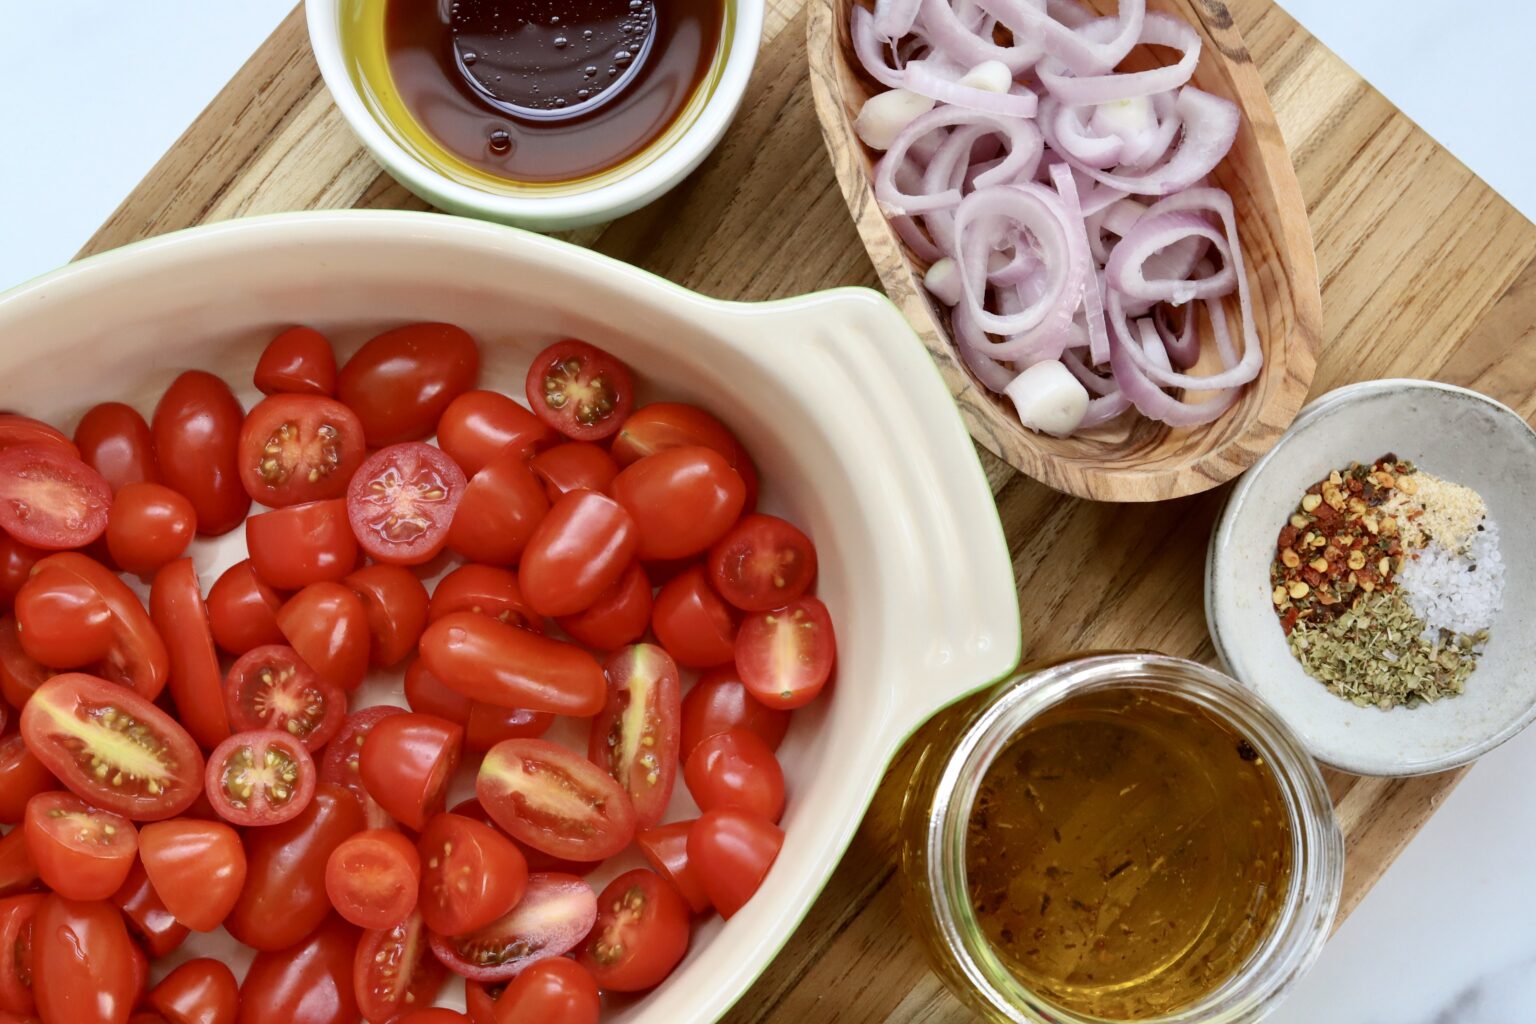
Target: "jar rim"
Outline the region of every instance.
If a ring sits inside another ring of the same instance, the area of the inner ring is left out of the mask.
[[[938,933],[964,978],[1001,1019],[1026,1024],[1118,1024],[1107,1019],[1073,1013],[1030,991],[1005,967],[980,928],[967,894],[966,843],[971,811],[986,772],[1026,722],[1069,697],[1093,690],[1135,688],[1173,693],[1220,717],[1248,740],[1272,768],[1283,797],[1290,826],[1293,860],[1285,898],[1274,924],[1242,965],[1222,984],[1191,1004],[1136,1024],[1243,1024],[1257,1020],[1314,963],[1331,931],[1341,897],[1344,858],[1343,839],[1321,771],[1293,731],[1270,705],[1231,677],[1198,662],[1153,653],[1108,653],[1090,655],[1025,669],[999,685],[991,699],[962,731],[939,775],[927,816],[925,835],[928,896]]]

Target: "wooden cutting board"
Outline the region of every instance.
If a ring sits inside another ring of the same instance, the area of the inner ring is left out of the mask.
[[[1479,389],[1531,416],[1536,413],[1536,228],[1268,0],[1231,0],[1229,7],[1265,80],[1298,171],[1318,250],[1325,314],[1325,341],[1313,395],[1354,380],[1391,376],[1430,377]],[[741,115],[717,151],[685,184],[644,211],[567,237],[708,294],[731,299],[771,299],[836,285],[878,286],[827,164],[806,78],[804,0],[769,0],[763,48]],[[249,214],[343,207],[426,208],[374,165],[336,112],[310,55],[301,10],[290,15],[83,249],[82,256],[173,229]],[[1056,495],[981,451],[1010,541],[1029,658],[1094,649],[1138,647],[1212,660],[1201,601],[1205,542],[1225,490],[1158,505],[1097,505]],[[732,1022],[959,1021],[970,1017],[933,977],[901,921],[892,836],[910,763],[904,758],[890,772],[842,865],[791,943],[728,1018]],[[1351,910],[1460,778],[1457,773],[1394,781],[1329,774],[1349,848],[1343,910]]]

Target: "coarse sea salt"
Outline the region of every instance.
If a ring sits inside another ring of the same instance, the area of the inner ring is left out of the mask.
[[[1461,634],[1471,635],[1490,628],[1501,607],[1505,572],[1499,548],[1497,523],[1485,517],[1471,533],[1460,551],[1453,550],[1435,539],[1409,556],[1398,578],[1403,594],[1414,613],[1426,622],[1425,636],[1430,638],[1442,629]]]

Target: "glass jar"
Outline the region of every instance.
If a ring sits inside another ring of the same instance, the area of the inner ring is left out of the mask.
[[[1344,854],[1342,836],[1319,768],[1275,711],[1236,681],[1194,661],[1147,653],[1106,653],[1034,666],[942,715],[918,734],[919,756],[902,810],[900,842],[906,909],[938,973],[957,996],[984,1019],[1006,1024],[1104,1024],[1102,1019],[1068,1012],[1025,988],[1000,960],[976,919],[967,893],[966,858],[968,822],[983,776],[1027,721],[1065,698],[1098,689],[1135,687],[1174,693],[1226,721],[1249,741],[1275,772],[1289,818],[1292,852],[1288,891],[1270,932],[1232,976],[1204,997],[1172,1013],[1144,1020],[1142,1024],[1244,1024],[1260,1020],[1315,960],[1331,930],[1341,895]]]

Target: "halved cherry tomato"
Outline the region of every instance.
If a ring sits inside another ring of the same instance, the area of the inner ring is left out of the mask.
[[[139,835],[132,823],[122,816],[92,807],[69,793],[43,792],[28,803],[24,828],[28,851],[45,886],[73,900],[102,900],[110,897],[124,884],[139,849]]]
[[[463,979],[465,994],[466,1012],[472,1024],[495,1024],[495,1004],[505,986],[498,983],[488,985],[468,979]],[[529,1019],[547,1019],[536,1015]],[[594,995],[597,987],[593,982]]]
[[[152,416],[151,427],[161,481],[186,496],[194,506],[199,534],[218,536],[238,526],[249,510],[250,498],[240,480],[238,449],[244,411],[223,380],[203,371],[187,371],[176,378],[161,398]]]
[[[17,619],[12,615],[0,616],[0,695],[15,708],[23,708],[37,688],[54,672],[28,655],[21,646],[17,628]]]
[[[589,736],[588,757],[627,790],[640,828],[660,822],[670,800],[678,766],[680,703],[680,682],[676,663],[662,648],[648,644],[636,644],[615,652],[604,665],[609,691],[604,710],[593,720]]]
[[[603,705],[607,695],[601,667],[591,655],[577,646],[550,639],[471,612],[455,612],[432,623],[423,633],[420,648],[424,669],[471,699],[499,705],[580,717],[596,714]]]
[[[603,861],[575,861],[559,858],[520,843],[513,841],[525,858],[531,872],[556,873],[568,874],[584,877],[602,866]],[[499,831],[500,827],[483,806],[477,798],[471,797],[455,805],[449,813],[470,818]]]
[[[791,709],[806,705],[818,695],[829,678],[835,658],[835,640],[831,618],[824,604],[814,597],[802,597],[784,608],[750,615],[745,619],[737,636],[735,661],[741,680],[755,698],[770,707]]]
[[[194,741],[176,721],[136,693],[98,678],[75,672],[53,677],[39,688],[21,714],[21,731],[31,752],[68,788],[87,802],[140,822],[173,817],[190,807],[202,789],[203,759]]]
[[[86,412],[75,428],[74,440],[82,460],[104,478],[115,493],[128,484],[143,482],[161,482],[150,427],[138,411],[123,403],[108,402],[94,406]]]
[[[553,723],[554,716],[547,712],[537,712],[519,708],[507,708],[482,702],[472,702],[465,728],[465,749],[481,754],[505,739],[534,738],[544,735]]]
[[[271,645],[253,649],[240,657],[232,666],[225,684],[225,701],[230,728],[236,732],[275,730],[288,734],[298,741],[312,754],[318,751],[338,733],[346,716],[346,697],[339,688],[322,680],[289,646]]]
[[[644,570],[639,563],[633,563],[617,582],[604,591],[590,607],[574,615],[562,616],[557,619],[558,624],[577,641],[600,650],[614,650],[641,638],[649,625],[653,606],[651,585]]]
[[[24,739],[19,733],[0,738],[0,824],[17,824],[23,820],[27,803],[35,795],[58,787],[57,781],[27,747]]]
[[[711,736],[737,728],[744,728],[754,733],[767,744],[770,750],[777,750],[788,729],[791,715],[788,711],[769,707],[752,697],[739,679],[733,665],[706,672],[683,698],[681,708],[681,739],[680,756],[685,763],[698,744]]]
[[[355,796],[364,814],[367,827],[373,829],[387,828],[395,825],[393,819],[368,793],[360,774],[360,755],[367,736],[377,722],[389,716],[405,713],[404,709],[390,705],[376,705],[354,713],[346,719],[341,730],[327,747],[320,775],[321,784],[345,786]]]
[[[40,894],[27,894],[0,899],[0,1011],[29,1015],[36,1009],[32,989],[33,962],[32,945],[32,923],[37,909],[45,898]]]
[[[655,987],[671,973],[687,952],[690,932],[689,908],[671,884],[653,872],[642,868],[631,870],[613,879],[598,898],[599,912],[594,928],[578,955],[578,961],[590,971],[601,989],[620,992],[640,992]]]
[[[128,1017],[139,995],[134,963],[135,949],[118,908],[105,901],[77,901],[52,893],[38,906],[32,924],[32,984],[40,1017],[51,1024],[120,1024]]]
[[[338,498],[345,493],[350,479],[364,460],[365,450],[362,425],[353,411],[333,398],[314,394],[278,394],[260,401],[248,414],[239,434],[239,469],[242,485],[255,502],[274,508]]]
[[[438,555],[448,540],[450,526],[468,483],[462,470],[439,449],[416,441],[386,447],[368,458],[353,477],[346,497],[352,529],[364,551],[377,561],[406,565],[420,564]]]
[[[307,586],[287,601],[277,612],[277,622],[285,638],[302,660],[309,664],[322,679],[347,691],[354,690],[362,681],[368,668],[370,636],[366,611],[360,598],[348,586],[335,582],[317,582]]]
[[[419,842],[421,862],[425,865],[420,888],[420,910],[430,930],[444,936],[460,935],[491,924],[513,909],[523,897],[528,875],[527,861],[513,842],[496,829],[467,817],[446,813],[431,818]]]
[[[285,949],[316,930],[332,910],[325,888],[325,873],[330,854],[346,838],[363,829],[363,814],[358,803],[346,789],[332,785],[317,786],[312,801],[297,817],[274,826],[247,831],[244,838],[248,865],[246,884],[224,925],[237,940],[264,951]]]
[[[655,597],[651,624],[657,638],[679,664],[692,668],[708,668],[728,663],[735,657],[737,625],[734,611],[710,588],[703,565],[695,565],[664,584]]]
[[[702,409],[685,403],[662,402],[650,404],[635,410],[624,422],[612,443],[612,456],[622,466],[627,466],[645,457],[670,449],[688,446],[705,446],[732,460],[742,449],[734,435],[716,417]]]
[[[252,567],[259,579],[280,590],[298,590],[314,582],[342,580],[357,565],[358,544],[350,526],[346,501],[334,499],[294,505],[250,516],[245,523],[245,534]]]
[[[370,661],[374,666],[386,668],[395,666],[414,650],[427,621],[429,600],[426,588],[416,576],[404,567],[384,564],[375,564],[356,570],[345,577],[344,582],[358,595],[364,606],[370,633]]]
[[[633,404],[633,385],[629,369],[616,358],[585,342],[571,339],[551,345],[533,358],[524,384],[526,397],[534,413],[548,425],[571,439],[596,442],[617,432]]]
[[[635,810],[623,787],[599,767],[564,746],[538,739],[514,739],[499,744],[487,753],[476,779],[476,795],[501,829],[524,844],[561,858],[585,861],[599,860],[620,852],[633,838],[636,823]]]
[[[124,486],[116,494],[109,513],[105,536],[106,543],[113,560],[125,572],[146,575],[184,554],[196,532],[196,516],[191,502],[178,492],[157,483],[137,483]]]
[[[166,644],[169,660],[168,684],[179,720],[202,748],[212,749],[231,734],[224,701],[223,678],[211,631],[209,611],[203,600],[194,563],[189,557],[166,564],[156,575],[152,585],[149,604],[151,620]]]
[[[429,607],[428,621],[433,622],[456,611],[469,611],[489,616],[507,624],[528,629],[536,633],[543,633],[542,620],[524,601],[515,573],[506,568],[466,563],[446,575],[434,589]]]
[[[471,477],[499,453],[511,446],[526,455],[557,440],[558,435],[531,412],[511,398],[498,392],[485,390],[470,390],[456,397],[445,409],[437,426],[437,443]]]
[[[564,1024],[598,1024],[601,1007],[598,985],[589,971],[578,962],[563,958],[540,960],[513,978],[495,1004],[494,1015],[487,1024],[521,1024],[527,1020]]]
[[[814,581],[817,571],[817,555],[811,540],[794,525],[778,517],[762,514],[753,514],[744,517],[711,548],[709,555],[710,577],[717,591],[730,603],[746,611],[767,611],[784,606],[803,595]]]
[[[311,756],[300,741],[286,732],[257,730],[236,733],[214,750],[207,763],[206,788],[215,811],[225,820],[240,826],[270,826],[291,820],[303,812],[315,792],[316,774]]]
[[[238,832],[221,822],[181,818],[147,824],[140,833],[140,858],[153,885],[167,908],[179,922],[196,931],[205,932],[218,927],[230,913],[239,898],[247,876],[247,858]]]
[[[751,812],[776,823],[782,815],[785,801],[785,786],[782,770],[772,750],[760,737],[747,729],[732,729],[703,740],[691,753],[684,766],[684,773],[689,791],[702,811],[724,808],[735,808]]]
[[[638,557],[648,560],[665,560],[691,556],[705,551],[728,531],[743,510],[745,486],[726,458],[708,447],[694,446],[668,449],[635,462],[615,477],[608,491],[633,517],[639,538]]]
[[[236,656],[257,646],[284,642],[283,634],[277,623],[276,615],[283,602],[282,597],[272,588],[257,577],[251,562],[247,559],[233,565],[222,574],[209,591],[207,604],[210,626],[215,641],[220,648]]]
[[[0,413],[0,450],[21,446],[36,446],[53,448],[75,459],[80,457],[79,449],[69,438],[56,428],[42,420],[14,413]]]
[[[528,876],[524,897],[507,915],[482,928],[453,938],[433,933],[430,937],[433,954],[454,973],[481,982],[505,981],[541,961],[561,957],[574,948],[588,935],[597,916],[596,894],[584,880],[567,874],[535,873]]]
[[[376,723],[365,739],[359,764],[360,776],[370,795],[398,821],[419,832],[428,819],[444,809],[447,787],[457,766],[462,747],[463,729],[454,723],[431,715],[406,713],[385,718]]]
[[[399,1024],[401,1013],[411,1007],[426,1005],[435,1000],[447,973],[443,964],[432,954],[421,914],[411,909],[402,920],[386,929],[365,932],[357,948],[354,963],[355,993],[362,1017],[371,1024]]]
[[[106,529],[112,493],[108,484],[97,472],[57,446],[21,445],[0,449],[0,528],[24,543],[50,551],[82,547],[99,538]]]
[[[461,328],[446,323],[419,323],[398,328],[378,335],[361,347],[343,366],[338,379],[338,397],[356,412],[363,423],[369,447],[377,447],[429,437],[451,401],[474,386],[479,370],[479,351],[473,338]]]
[[[466,485],[448,534],[448,546],[471,561],[498,564],[512,564],[518,560],[550,506],[543,486],[530,469],[520,449],[510,448],[491,458]]]
[[[355,1024],[359,1015],[354,983],[354,961],[358,940],[358,930],[333,916],[296,944],[259,953],[252,962],[240,988],[240,1024]]]
[[[143,943],[151,955],[158,958],[176,950],[188,937],[190,929],[175,919],[154,888],[142,864],[134,864],[125,883],[112,898],[112,903],[122,911],[126,922]]]
[[[371,929],[387,929],[403,923],[415,908],[421,877],[421,863],[416,847],[399,832],[390,830],[368,830],[349,837],[333,850],[327,862],[325,885],[331,904],[342,917],[359,927]]]
[[[30,576],[32,567],[48,552],[23,543],[0,531],[0,607],[9,607],[18,592]]]
[[[619,465],[605,449],[591,442],[573,441],[561,444],[533,456],[529,463],[531,469],[542,482],[551,502],[566,492],[583,489],[606,492],[620,469]]]
[[[254,383],[263,394],[271,395],[282,393],[332,395],[336,388],[337,366],[333,350],[324,335],[310,327],[296,326],[282,331],[267,345],[259,359],[254,374]]]
[[[691,819],[656,826],[639,831],[636,836],[636,844],[654,870],[673,884],[694,913],[702,913],[712,906],[700,878],[689,863],[687,852],[687,838],[693,823]]]
[[[606,589],[618,581],[635,558],[639,540],[633,519],[623,506],[605,495],[590,491],[577,491],[560,497],[538,525],[524,550],[519,571],[519,583],[529,606],[544,616],[571,615],[590,607]]]
[[[728,919],[741,909],[759,888],[776,858],[783,841],[784,831],[765,818],[734,808],[707,811],[692,825],[687,842],[688,859],[700,878],[716,910]]]
[[[209,958],[197,958],[184,962],[173,970],[148,994],[148,1004],[170,1024],[235,1024],[239,1010],[239,985],[229,967],[220,961]]]
[[[14,828],[0,839],[0,897],[6,897],[29,891],[37,887],[39,877],[36,865],[32,860],[24,829]]]

